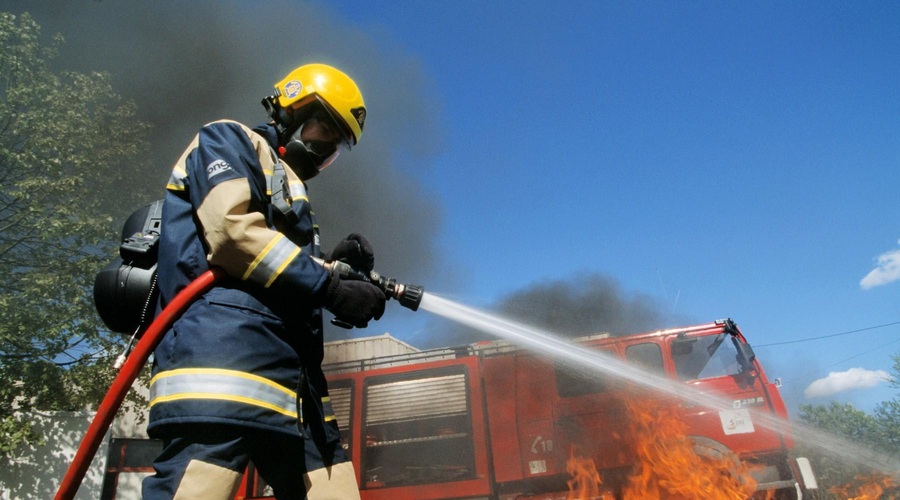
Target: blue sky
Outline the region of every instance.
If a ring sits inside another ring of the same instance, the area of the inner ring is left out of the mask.
[[[900,321],[900,223],[897,219],[900,149],[900,4],[889,2],[571,2],[378,2],[333,2],[335,16],[418,65],[428,81],[442,142],[418,172],[422,183],[443,206],[439,244],[452,252],[452,266],[466,278],[462,289],[440,290],[441,282],[427,288],[473,305],[488,305],[501,296],[543,280],[571,279],[593,271],[616,278],[625,290],[657,297],[676,318],[704,321],[734,317],[754,346],[836,334]],[[847,401],[867,410],[897,393],[880,380],[892,365],[891,355],[900,353],[900,324],[817,340],[756,349],[772,377],[781,377],[790,405]]]
[[[380,269],[469,306],[490,307],[509,294],[557,279],[576,287],[592,274],[613,278],[626,296],[653,298],[669,327],[732,317],[743,330],[772,377],[781,377],[789,406],[845,401],[867,411],[898,393],[881,381],[900,345],[900,212],[897,194],[900,173],[900,3],[884,1],[841,2],[585,1],[295,1],[95,2],[0,0],[2,10],[30,11],[48,34],[60,31],[67,40],[58,64],[67,69],[110,71],[119,90],[137,103],[142,118],[153,123],[154,183],[163,186],[173,163],[201,123],[227,116],[252,124],[264,119],[258,100],[290,69],[311,59],[345,68],[362,86],[370,113],[362,142],[311,184],[311,196],[322,221],[324,241],[351,229],[363,231],[374,242]],[[385,331],[417,345],[434,333],[430,317],[391,306],[383,320],[349,335],[376,335]],[[327,220],[333,212],[351,213],[351,219]],[[765,346],[817,337],[821,340]]]

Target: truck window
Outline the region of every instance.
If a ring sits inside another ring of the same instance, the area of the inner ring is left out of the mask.
[[[672,355],[678,379],[685,381],[735,375],[739,374],[741,370],[738,361],[738,352],[735,344],[736,340],[730,335],[722,334],[681,339],[677,339],[671,343]]]
[[[627,347],[625,352],[628,362],[646,369],[652,373],[663,374],[664,370],[662,352],[658,344],[654,343],[642,343],[632,345]]]
[[[364,442],[361,464],[363,489],[455,481],[475,478],[475,465],[466,369],[463,365],[441,369],[428,370],[370,379],[365,385],[364,410]]]

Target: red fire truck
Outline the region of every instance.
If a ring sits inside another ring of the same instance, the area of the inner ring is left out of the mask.
[[[364,500],[480,498],[503,500],[517,498],[566,498],[568,475],[566,468],[573,447],[589,451],[605,485],[616,485],[627,473],[632,457],[621,441],[625,422],[622,381],[594,373],[586,375],[500,341],[327,365],[332,403],[343,429],[344,442],[353,461]],[[712,410],[683,402],[678,410],[699,455],[737,458],[752,465],[753,475],[764,498],[801,498],[816,485],[807,464],[790,459],[789,452],[794,446],[791,436],[753,425],[753,414],[763,412],[787,419],[787,411],[775,383],[771,382],[734,321],[724,321],[626,336],[593,335],[576,340],[582,345],[600,350],[732,402],[732,410]],[[266,488],[251,466],[237,499],[265,498]]]

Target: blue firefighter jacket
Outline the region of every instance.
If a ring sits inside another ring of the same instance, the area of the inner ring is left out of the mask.
[[[303,184],[289,168],[280,169],[273,148],[278,147],[274,129],[266,124],[252,130],[233,121],[219,121],[204,126],[173,169],[163,208],[158,270],[161,309],[183,288],[213,265],[224,268],[229,276],[189,306],[186,312],[177,320],[156,349],[151,383],[149,432],[152,437],[165,437],[173,425],[220,423],[274,430],[296,435],[301,421],[330,443],[339,438],[320,365],[323,353],[321,310],[329,273],[310,257],[318,256],[318,228]],[[290,217],[279,211],[272,201],[281,181],[287,186]]]

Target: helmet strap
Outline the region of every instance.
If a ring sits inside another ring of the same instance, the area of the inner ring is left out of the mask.
[[[283,144],[288,140],[293,132],[292,127],[294,123],[294,117],[284,109],[281,105],[277,103],[277,96],[268,96],[262,99],[262,104],[274,124],[279,137],[279,142]]]

